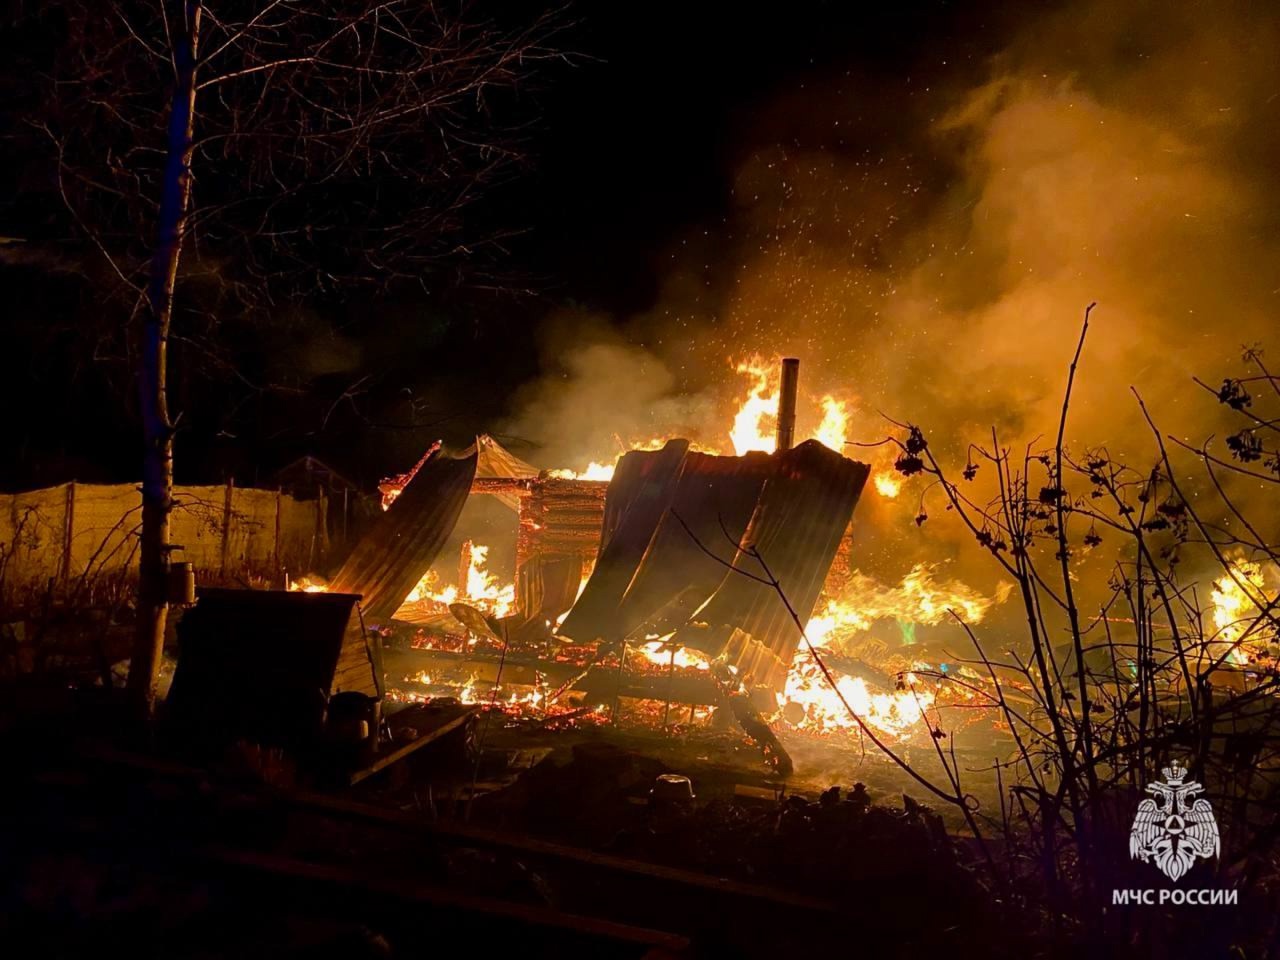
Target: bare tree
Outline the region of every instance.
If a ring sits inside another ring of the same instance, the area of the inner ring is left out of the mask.
[[[545,45],[557,19],[547,14],[514,26],[483,20],[467,5],[425,0],[116,0],[104,5],[68,0],[35,9],[36,35],[64,37],[30,82],[37,93],[28,121],[55,161],[57,191],[74,225],[110,271],[103,298],[127,305],[122,346],[134,362],[144,442],[138,628],[129,686],[139,705],[150,711],[166,623],[175,422],[167,396],[169,348],[178,316],[184,338],[216,354],[214,332],[223,314],[263,318],[276,303],[332,293],[354,284],[431,283],[440,268],[499,238],[465,232],[462,211],[514,159],[513,137],[493,119],[490,102],[519,97],[534,63],[554,55]]]
[[[1200,387],[1220,403],[1228,431],[1223,449],[1211,438],[1197,447],[1164,430],[1136,390],[1136,403],[1150,430],[1151,459],[1136,467],[1101,447],[1071,449],[1066,437],[1071,395],[1089,327],[1088,310],[1068,375],[1056,442],[1049,449],[1012,450],[993,430],[989,443],[970,445],[963,469],[952,470],[918,427],[904,425],[896,464],[902,473],[928,479],[918,520],[926,519],[925,499],[940,501],[1015,584],[1027,633],[1013,644],[1006,631],[974,630],[953,612],[974,648],[960,663],[974,670],[1013,740],[1014,751],[995,765],[1008,789],[990,829],[1003,835],[1005,889],[1043,894],[1051,916],[1074,918],[1076,935],[1104,917],[1100,932],[1126,944],[1139,935],[1166,945],[1187,937],[1191,922],[1142,927],[1135,915],[1101,910],[1111,894],[1105,883],[1126,869],[1126,839],[1141,790],[1161,765],[1176,759],[1189,767],[1223,817],[1218,879],[1255,897],[1273,896],[1280,833],[1280,546],[1275,541],[1274,496],[1279,483],[1280,381],[1266,366],[1260,350],[1246,350],[1247,375]],[[1276,942],[1274,916],[1260,907],[1217,933],[1223,942]],[[948,786],[959,795],[959,765],[951,764]]]

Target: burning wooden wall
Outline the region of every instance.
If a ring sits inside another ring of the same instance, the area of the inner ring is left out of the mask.
[[[604,523],[607,483],[546,477],[530,483],[519,503],[519,526],[516,549],[516,597],[519,610],[530,620],[554,621],[574,604],[583,580],[594,565]]]

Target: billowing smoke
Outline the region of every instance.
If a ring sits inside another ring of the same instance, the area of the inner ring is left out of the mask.
[[[1073,413],[1076,435],[1095,443],[1124,444],[1139,424],[1129,386],[1192,435],[1208,424],[1188,421],[1195,396],[1192,373],[1208,378],[1236,367],[1241,346],[1266,337],[1280,286],[1276,170],[1280,80],[1274,19],[1260,20],[1228,5],[1098,3],[1070,8],[1035,24],[992,64],[992,77],[975,88],[927,99],[940,111],[911,140],[942,155],[943,184],[915,181],[911,156],[878,162],[792,146],[763,149],[744,164],[737,181],[743,247],[759,246],[758,255],[742,258],[719,343],[748,340],[818,361],[816,375],[850,383],[870,405],[945,433],[995,424],[1013,440],[1052,427],[1084,306],[1095,299],[1100,304]],[[823,100],[830,124],[854,125],[865,92],[849,89],[846,103]]]
[[[1212,383],[1239,371],[1242,347],[1268,341],[1280,296],[1280,57],[1280,12],[1266,4],[1092,1],[1036,13],[976,79],[971,69],[930,67],[931,80],[868,81],[843,73],[807,81],[758,110],[733,177],[734,208],[725,222],[673,239],[674,264],[663,299],[652,312],[611,326],[626,333],[555,341],[554,373],[527,393],[516,428],[546,443],[548,455],[583,461],[616,453],[615,435],[723,430],[731,396],[741,389],[725,359],[751,352],[802,357],[802,382],[813,394],[831,390],[857,399],[853,439],[875,440],[888,428],[876,411],[923,425],[936,447],[962,459],[967,442],[988,442],[992,425],[1012,447],[1053,435],[1084,307],[1098,301],[1071,412],[1071,437],[1149,466],[1152,440],[1129,388],[1139,391],[1164,429],[1195,442],[1222,429],[1215,400],[1190,382],[1194,374]],[[934,559],[959,554],[959,541],[940,533],[925,548],[902,541],[916,511],[912,505],[859,507],[884,521],[867,527],[871,552],[904,571],[922,551]]]
[[[518,413],[503,429],[504,434],[534,443],[538,449],[531,455],[540,465],[580,470],[590,462],[611,463],[631,446],[650,439],[675,436],[708,439],[718,432],[716,397],[690,388],[678,365],[655,350],[637,345],[597,318],[574,310],[551,318],[543,356],[544,376],[521,391],[516,398]]]

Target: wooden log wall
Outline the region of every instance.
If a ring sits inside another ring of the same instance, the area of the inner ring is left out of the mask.
[[[548,478],[533,485],[528,496],[521,500],[517,546],[517,568],[524,561],[536,555],[551,556],[571,555],[593,560],[598,546],[604,513],[605,482]]]
[[[556,617],[572,604],[582,577],[594,564],[603,524],[606,482],[541,478],[529,486],[528,493],[520,502],[516,557],[517,602],[525,613],[531,616],[538,612]]]

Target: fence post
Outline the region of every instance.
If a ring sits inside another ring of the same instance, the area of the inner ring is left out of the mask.
[[[74,511],[76,483],[73,479],[67,486],[64,514],[64,537],[60,577],[64,581],[70,578],[72,562],[72,551],[74,527]]]
[[[314,570],[318,559],[326,556],[328,551],[327,519],[327,499],[323,486],[317,485],[317,493],[315,519],[309,562],[309,569]]]
[[[281,488],[277,488],[276,494],[274,532],[273,561],[275,572],[278,575],[281,569],[281,556],[280,551],[282,498]],[[288,585],[286,581],[286,590]]]
[[[221,550],[221,574],[225,577],[228,568],[234,488],[234,478],[228,478],[225,490]]]

